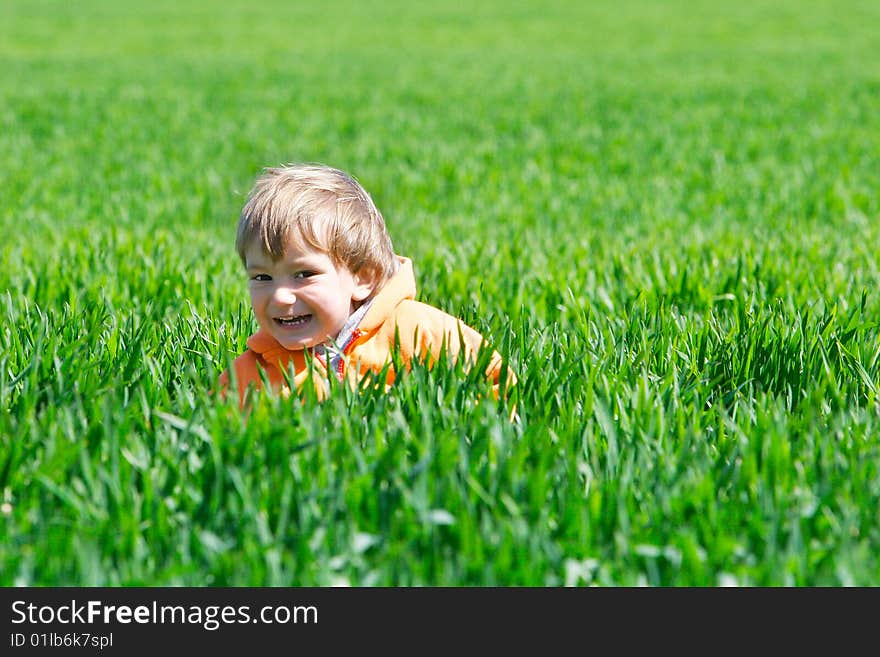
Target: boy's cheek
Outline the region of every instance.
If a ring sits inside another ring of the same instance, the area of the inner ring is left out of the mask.
[[[253,315],[258,321],[262,322],[261,314],[259,310],[260,306],[259,299],[252,295],[251,296],[251,308]]]

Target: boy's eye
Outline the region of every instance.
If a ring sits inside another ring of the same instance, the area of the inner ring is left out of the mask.
[[[310,277],[314,275],[314,272],[310,271],[299,271],[294,274],[294,278],[297,279],[302,279]]]
[[[263,282],[272,280],[270,276],[265,274],[255,274],[255,275],[251,277],[251,280]]]

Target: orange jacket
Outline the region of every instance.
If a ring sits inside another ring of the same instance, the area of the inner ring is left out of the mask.
[[[432,306],[415,301],[416,288],[411,259],[400,257],[400,266],[397,272],[379,291],[345,349],[337,376],[355,384],[368,372],[380,372],[390,361],[396,333],[400,341],[400,355],[407,368],[413,359],[425,359],[432,365],[444,344],[451,359],[457,359],[463,350],[467,359],[473,361],[483,340],[479,333],[456,318]],[[293,365],[293,385],[299,389],[309,377],[307,357],[303,350],[288,351],[268,333],[261,330],[247,340],[248,349],[234,361],[241,406],[246,404],[248,388],[252,385],[258,389],[262,386],[261,369],[265,372],[274,390],[285,395],[291,393],[284,376]],[[326,395],[327,367],[323,358],[312,357],[313,379],[319,399]],[[492,382],[496,399],[499,393],[502,357],[494,350],[485,374]],[[223,395],[231,382],[228,370],[221,375],[219,382]],[[508,386],[516,382],[516,376],[508,370]],[[387,384],[393,384],[395,373],[389,368]]]

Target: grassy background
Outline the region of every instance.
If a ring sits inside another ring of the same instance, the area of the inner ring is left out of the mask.
[[[616,2],[348,3],[238,2],[79,2],[8,0],[0,5],[0,283],[0,585],[584,585],[880,585],[880,337],[880,229],[880,44],[875,35],[880,9],[872,2]],[[233,248],[236,215],[260,167],[297,160],[321,161],[354,172],[383,210],[398,252],[414,258],[420,298],[460,316],[492,339],[519,372],[519,424],[511,425],[502,406],[474,403],[484,384],[451,370],[416,371],[389,395],[339,393],[322,406],[263,399],[246,425],[234,405],[214,402],[207,391],[253,329],[243,274]]]

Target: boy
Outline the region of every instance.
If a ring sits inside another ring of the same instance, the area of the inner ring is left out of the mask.
[[[437,308],[415,301],[416,289],[411,260],[395,255],[383,218],[366,191],[349,174],[323,165],[296,164],[266,170],[257,180],[239,217],[236,247],[248,274],[250,296],[259,331],[247,340],[248,349],[234,361],[240,404],[245,407],[250,387],[261,388],[263,370],[274,390],[286,395],[290,392],[285,374],[292,370],[294,386],[298,389],[309,379],[309,361],[319,398],[325,397],[328,372],[355,384],[367,373],[380,371],[390,362],[395,336],[399,336],[400,355],[407,368],[415,357],[432,364],[444,346],[452,360],[464,356],[466,365],[473,362],[483,339],[475,330]],[[501,356],[494,350],[486,374],[498,396],[502,366]],[[221,375],[220,384],[225,394],[231,380],[228,370]],[[393,383],[395,373],[389,369],[387,384]],[[515,375],[508,373],[508,385],[515,383]]]

